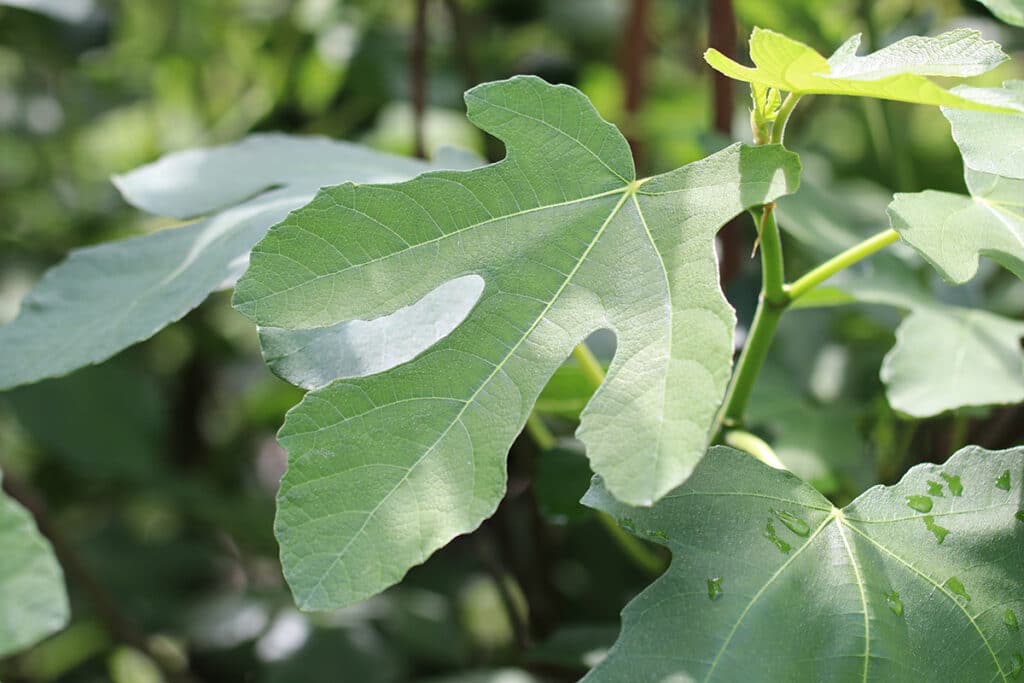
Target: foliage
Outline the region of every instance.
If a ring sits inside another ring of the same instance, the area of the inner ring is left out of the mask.
[[[855,17],[831,3],[736,3],[743,24],[757,20],[798,35],[754,28],[747,68],[710,17],[715,89],[669,51],[692,51],[704,35],[685,9],[666,3],[501,3],[253,3],[236,0],[241,22],[214,8],[147,1],[117,8],[118,32],[102,32],[114,9],[90,2],[68,7],[18,0],[0,25],[0,150],[0,180],[14,179],[0,206],[11,218],[3,262],[32,270],[51,263],[66,245],[124,238],[75,250],[38,280],[0,335],[0,457],[11,498],[0,496],[0,528],[10,536],[0,571],[0,655],[3,680],[337,680],[473,680],[1014,679],[1024,672],[1019,569],[1024,548],[1020,403],[1024,400],[1024,253],[1020,245],[1022,80],[1002,48],[971,28],[934,34],[936,24],[907,24],[888,2],[857,10],[864,28],[826,58],[810,45],[839,44]],[[728,144],[728,77],[749,85],[752,144]],[[112,226],[125,217],[98,180],[111,171],[123,199],[155,218],[141,236]],[[759,279],[730,264],[750,245],[762,264]],[[0,301],[18,299],[26,276],[0,278]],[[619,73],[608,57],[618,26],[626,25]],[[990,2],[992,13],[1014,24],[1016,4]],[[78,90],[108,112],[72,108]],[[51,79],[52,95],[35,93],[37,73]],[[950,88],[930,76],[980,79]],[[53,546],[70,577],[70,604]],[[469,124],[457,112],[463,82]],[[79,41],[38,41],[58,31]],[[278,128],[332,136],[254,132]],[[715,136],[701,122],[714,106]],[[429,150],[431,161],[398,155]],[[755,229],[739,234],[747,210]]]
[[[674,561],[668,572],[625,608],[621,635],[607,659],[584,680],[605,681],[664,680],[673,676],[704,680],[904,680],[941,674],[953,680],[1006,679],[1020,675],[1022,650],[1017,616],[1024,607],[1017,587],[1024,554],[1021,495],[1024,449],[990,452],[971,447],[958,452],[943,466],[916,466],[894,487],[874,487],[840,510],[813,488],[787,472],[773,470],[737,450],[714,447],[688,481],[650,509],[623,506],[596,483],[583,500],[672,549]]]

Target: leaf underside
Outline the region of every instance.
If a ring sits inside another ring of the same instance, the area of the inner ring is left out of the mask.
[[[454,278],[477,274],[486,284],[475,307],[450,335],[409,363],[371,377],[338,381],[311,393],[289,414],[279,436],[291,458],[280,492],[277,529],[285,572],[299,605],[312,610],[351,603],[383,589],[456,535],[470,531],[493,511],[505,490],[505,455],[547,380],[577,343],[599,327],[614,330],[618,347],[606,382],[583,413],[580,432],[595,470],[603,474],[616,494],[639,505],[649,503],[686,478],[701,456],[730,372],[734,315],[719,287],[713,241],[718,227],[745,208],[768,201],[796,187],[799,166],[795,156],[777,146],[757,148],[736,145],[702,161],[644,181],[636,181],[628,143],[577,90],[526,76],[477,87],[465,95],[471,121],[506,142],[507,159],[476,171],[428,173],[412,181],[391,186],[347,185],[323,190],[312,203],[272,230],[253,252],[251,267],[236,289],[235,307],[262,325],[299,329],[388,315]]]
[[[1024,0],[978,0],[983,4],[998,18],[1007,23],[1017,26],[1024,27]]]
[[[39,640],[64,627],[69,617],[69,606],[61,569],[49,543],[38,531],[29,513],[0,490],[0,568],[0,658],[30,646]]]
[[[952,134],[967,167],[982,172],[1010,178],[1024,179],[1024,81],[1006,81],[1001,88],[977,88],[961,85],[953,91],[973,98],[1010,103],[1019,110],[1015,113],[999,113],[979,112],[948,108],[943,108],[943,114],[950,123]]]
[[[1009,681],[1019,676],[1024,663],[1024,636],[1018,626],[1024,618],[1024,514],[1021,510],[1024,449],[990,452],[973,446],[959,451],[943,466],[923,465],[912,468],[898,485],[872,488],[840,511],[807,484],[788,473],[771,469],[738,450],[714,447],[687,482],[652,508],[631,508],[616,501],[596,482],[583,502],[617,517],[626,528],[672,549],[673,561],[667,572],[625,608],[621,636],[604,661],[583,680],[590,682],[778,680],[881,681]]]
[[[922,281],[904,254],[894,251],[878,254],[832,277],[826,286],[819,287],[798,300],[796,308],[868,303],[905,309],[910,313],[896,329],[896,342],[883,363],[881,375],[890,405],[902,413],[923,418],[961,407],[1016,403],[1024,400],[1024,351],[1019,340],[1024,333],[1024,323],[987,312],[942,303]],[[847,183],[816,184],[808,177],[797,194],[785,197],[779,204],[780,224],[790,235],[825,258],[862,240],[869,231],[876,231],[877,209],[889,203],[892,196],[864,181],[852,186]],[[965,222],[961,216],[949,230],[954,240],[962,240],[979,227],[979,222]],[[922,230],[933,229],[951,216],[941,215],[933,222],[921,221]],[[797,429],[828,429],[817,423]],[[962,197],[963,202],[974,204],[969,197]],[[994,206],[983,214],[999,210]],[[986,206],[978,201],[979,212]]]
[[[978,101],[947,91],[929,80],[925,76],[944,76],[965,77],[981,74],[1008,59],[996,43],[982,40],[977,30],[959,29],[934,37],[910,37],[863,57],[855,56],[861,40],[859,34],[852,37],[828,59],[807,45],[770,30],[755,28],[750,38],[750,54],[756,68],[743,66],[711,48],[704,55],[708,64],[730,78],[801,95],[808,94],[851,95],[985,111],[1006,111],[1010,104],[1003,102]]]
[[[101,362],[127,347],[148,338],[201,303],[212,291],[231,286],[245,267],[249,251],[273,224],[310,200],[321,186],[343,181],[388,182],[407,179],[436,166],[322,138],[260,134],[228,146],[175,153],[115,179],[115,184],[129,202],[151,213],[185,219],[206,215],[195,223],[129,239],[73,251],[66,260],[48,271],[23,301],[19,317],[0,328],[0,390],[68,373],[85,365]]]
[[[908,194],[897,193],[888,209],[892,228],[947,280],[959,284],[975,277],[981,256],[992,259],[1024,280],[1024,174],[1024,114],[988,114],[943,108],[965,163],[965,180],[970,195],[931,191]],[[1024,324],[981,311],[929,304],[917,306],[897,332],[897,343],[886,358],[881,373],[891,405],[901,411],[921,418],[963,406],[1021,402],[1024,398],[1024,352],[1021,347]],[[990,93],[999,91],[1023,104],[1024,82],[1007,82],[1003,89],[989,89]]]
[[[917,417],[927,417],[960,407],[1018,403],[1024,400],[1024,353],[1020,347],[1024,334],[1024,322],[1009,319],[983,311],[949,306],[915,309],[896,330],[896,343],[885,358],[880,373],[890,405],[901,412]]]

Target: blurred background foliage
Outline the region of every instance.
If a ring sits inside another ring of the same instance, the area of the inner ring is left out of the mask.
[[[0,663],[2,681],[225,681],[287,682],[500,681],[574,680],[599,658],[618,632],[618,610],[652,578],[608,541],[607,530],[576,502],[589,481],[588,466],[569,437],[545,454],[522,438],[512,450],[509,494],[495,517],[472,535],[458,539],[386,593],[347,610],[309,615],[296,611],[281,577],[272,531],[274,489],[286,463],[273,434],[301,392],[274,378],[260,361],[254,329],[233,311],[223,292],[151,340],[97,367],[0,395],[0,462],[13,493],[30,504],[64,565],[74,607],[71,627],[28,652]],[[999,23],[971,0],[735,0],[500,0],[10,0],[0,3],[0,322],[11,319],[30,283],[71,248],[170,227],[169,221],[142,217],[119,198],[108,178],[174,150],[234,141],[253,131],[279,130],[347,139],[406,155],[454,143],[496,160],[501,144],[484,138],[464,119],[461,92],[479,82],[527,72],[578,86],[630,137],[642,173],[655,173],[698,159],[731,139],[750,140],[744,90],[715,80],[700,56],[710,41],[745,60],[745,36],[755,24],[785,32],[826,54],[858,30],[873,49],[910,34],[934,34],[956,26],[976,27],[1017,59],[975,81],[988,86],[1022,74],[1024,32]],[[917,422],[895,414],[885,401],[877,371],[900,316],[893,309],[861,306],[796,312],[787,316],[751,409],[755,429],[775,444],[786,463],[842,503],[873,483],[894,481],[915,462],[942,459],[965,442],[1000,448],[1023,438],[1020,407],[970,410]],[[798,110],[787,142],[805,157],[805,188],[781,208],[793,221],[786,244],[793,274],[886,224],[884,209],[893,191],[964,190],[960,159],[939,110],[848,98],[813,98]],[[923,269],[918,278],[942,299],[1021,318],[1024,288],[992,268],[965,288],[945,288]],[[744,218],[723,244],[726,288],[743,321],[750,319],[759,271],[748,256],[754,231]],[[557,432],[568,437],[589,390],[572,364],[558,373],[538,405]],[[896,249],[896,257],[915,267],[919,262]]]

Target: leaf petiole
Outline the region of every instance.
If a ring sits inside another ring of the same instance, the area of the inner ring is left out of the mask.
[[[541,450],[548,450],[554,448],[557,444],[557,440],[555,436],[543,421],[536,411],[532,411],[527,418],[525,429],[531,438]]]
[[[595,510],[598,520],[624,552],[639,568],[653,575],[660,575],[666,568],[666,562],[661,556],[647,548],[644,543],[623,529],[614,518],[604,512]],[[593,353],[585,343],[581,343],[573,349],[572,355],[595,390],[603,383],[605,376],[603,368]],[[526,430],[541,450],[548,450],[556,445],[557,439],[536,412],[531,412],[526,423]]]
[[[783,142],[785,129],[790,116],[801,98],[801,95],[790,92],[781,104],[772,127],[770,142],[776,144],[782,144]]]
[[[661,574],[666,568],[666,563],[663,558],[646,547],[644,543],[624,530],[615,519],[605,512],[596,510],[594,512],[598,520],[633,563],[646,572],[655,575]],[[558,440],[536,412],[531,412],[526,421],[526,431],[542,451],[554,448]],[[584,355],[591,358],[603,376],[600,366],[588,348],[583,344],[579,344],[573,355]]]
[[[899,240],[899,234],[894,230],[890,228],[879,233],[855,245],[816,267],[789,285],[785,288],[790,302],[795,301],[817,286],[843,270]]]
[[[581,342],[572,350],[572,355],[584,374],[584,375],[596,391],[603,382],[605,378],[605,373],[603,367],[586,344],[585,342]]]
[[[782,462],[770,445],[759,437],[747,431],[736,429],[726,431],[723,441],[728,445],[748,453],[772,468],[784,470],[788,469]]]

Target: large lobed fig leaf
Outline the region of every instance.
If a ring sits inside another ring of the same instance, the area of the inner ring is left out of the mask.
[[[893,228],[949,281],[960,284],[970,280],[977,273],[979,257],[986,256],[996,261],[1020,277],[1024,279],[1024,179],[1007,178],[975,171],[967,168],[966,179],[970,196],[930,190],[909,194],[897,193],[888,210]]]
[[[1024,80],[1006,81],[1001,88],[978,88],[967,86],[959,86],[953,91],[973,98],[1009,103],[1015,108],[1015,112],[996,113],[971,111],[943,107],[943,113],[950,123],[953,137],[958,145],[966,166],[980,172],[1011,178],[1024,179]]]
[[[736,145],[702,161],[650,179],[636,180],[628,143],[577,90],[528,76],[471,89],[465,96],[471,121],[505,141],[509,155],[501,162],[472,172],[432,172],[392,186],[348,184],[322,191],[313,202],[270,231],[253,252],[251,266],[236,288],[235,306],[261,325],[301,329],[391,314],[451,280],[476,274],[485,284],[478,303],[452,334],[407,364],[371,377],[337,381],[311,393],[289,414],[279,436],[291,459],[279,495],[277,529],[285,572],[300,607],[328,608],[360,600],[398,581],[406,571],[459,534],[471,531],[496,508],[505,488],[505,455],[547,380],[577,343],[597,328],[610,328],[617,335],[617,351],[604,384],[584,411],[580,432],[592,464],[618,497],[647,505],[684,480],[704,453],[712,422],[730,373],[735,316],[719,288],[713,241],[719,227],[746,207],[761,204],[795,188],[799,171],[797,157],[777,146],[758,148]]]
[[[1024,448],[995,452],[968,446],[943,465],[918,465],[893,487],[875,486],[840,511],[809,485],[789,473],[770,468],[746,454],[727,448],[712,448],[688,481],[652,508],[632,508],[617,501],[596,482],[583,502],[616,517],[626,529],[671,549],[674,558],[667,572],[626,607],[619,639],[605,660],[584,679],[589,683],[649,681],[1012,681],[1024,671],[1024,502]]]
[[[896,343],[884,359],[880,374],[890,404],[899,411],[917,417],[927,417],[960,407],[1018,403],[1024,400],[1024,354],[1021,349],[1021,340],[1024,336],[1024,323],[980,310],[949,306],[933,306],[913,310],[896,331]]]

